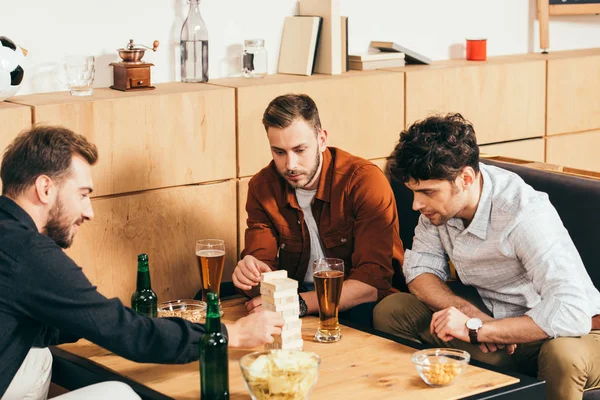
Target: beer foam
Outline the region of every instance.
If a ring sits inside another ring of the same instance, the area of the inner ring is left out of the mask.
[[[204,249],[197,252],[196,255],[200,257],[218,257],[223,256],[225,255],[225,251],[221,250]]]

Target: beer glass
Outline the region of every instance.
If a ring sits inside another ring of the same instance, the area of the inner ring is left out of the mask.
[[[338,311],[344,278],[344,263],[342,259],[328,258],[321,258],[313,261],[313,277],[315,289],[317,294],[319,309],[319,324],[318,329],[315,335],[315,339],[320,342],[336,342],[340,340],[341,336],[341,330],[338,319]]]
[[[224,241],[219,239],[203,239],[196,242],[196,256],[202,284],[202,301],[207,302],[209,292],[215,292],[220,299],[220,286],[224,269],[225,253]],[[224,313],[219,299],[219,310],[222,317]]]

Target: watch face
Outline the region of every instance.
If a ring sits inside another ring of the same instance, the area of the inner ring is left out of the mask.
[[[480,319],[476,318],[472,318],[467,321],[466,325],[468,329],[476,330],[482,327],[482,322]]]

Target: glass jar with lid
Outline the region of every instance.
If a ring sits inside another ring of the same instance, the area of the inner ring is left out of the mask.
[[[245,45],[241,57],[241,67],[243,76],[247,78],[261,78],[268,74],[267,50],[264,45],[264,39],[253,39],[243,41]]]

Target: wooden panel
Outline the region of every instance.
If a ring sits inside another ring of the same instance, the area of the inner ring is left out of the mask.
[[[198,84],[169,83],[157,86],[156,90],[133,93],[104,89],[96,89],[91,97],[73,97],[64,92],[17,97],[13,100],[34,106],[36,123],[60,124],[84,134],[98,146],[100,155],[98,164],[94,170],[97,196],[225,179],[235,177],[235,109],[234,90],[215,86]]]
[[[600,55],[594,56],[553,60],[548,61],[548,72],[547,131],[548,135],[596,129],[600,129]]]
[[[567,167],[591,171],[600,171],[600,157],[598,157],[598,149],[600,149],[600,130],[575,134],[555,136],[546,138],[546,160],[548,163],[557,164]]]
[[[30,128],[32,119],[31,114],[31,108],[26,106],[12,104],[5,102],[0,102],[0,157],[1,159],[5,149],[20,132],[25,129]],[[2,188],[1,180],[0,183],[0,192]]]
[[[95,218],[84,225],[68,253],[82,268],[93,284],[97,285],[100,292],[109,297],[118,296],[126,305],[130,305],[130,297],[136,286],[137,253],[148,253],[153,287],[160,301],[193,297],[201,287],[195,256],[195,240],[203,238],[219,238],[225,240],[227,255],[223,281],[231,281],[231,275],[237,259],[237,251],[235,200],[236,184],[234,180],[206,185],[195,185],[151,191],[136,194],[93,199]]]
[[[465,373],[450,386],[434,389],[427,386],[419,377],[410,357],[415,349],[390,340],[345,326],[341,326],[343,337],[338,343],[324,345],[313,340],[318,324],[318,317],[308,316],[302,319],[303,350],[317,353],[321,359],[318,380],[309,398],[317,399],[459,399],[520,382],[517,378],[471,365],[467,367]],[[179,399],[199,399],[199,362],[180,365],[141,364],[126,360],[84,340],[74,344],[61,345],[61,349],[86,357],[102,366],[125,376],[168,396]],[[229,386],[231,399],[247,399],[248,395],[239,365],[239,359],[252,350],[229,348]],[[242,298],[224,302],[224,322],[233,322],[247,314]]]
[[[238,147],[239,151],[238,161],[240,177],[252,175],[268,164],[272,159],[265,131],[261,121],[264,111],[271,100],[280,95],[288,93],[305,93],[311,96],[317,104],[322,125],[329,133],[328,145],[339,147],[355,155],[369,159],[388,156],[393,149],[404,123],[404,75],[390,72],[376,71],[353,71],[335,76],[316,75],[309,77],[268,76],[262,84],[254,84],[248,80],[228,79],[213,81],[214,84],[230,85],[237,88]]]
[[[544,136],[545,100],[545,61],[540,61],[488,64],[473,64],[456,68],[424,69],[406,73],[406,120],[409,125],[434,113],[458,112],[473,123],[479,144],[526,138]]]
[[[238,180],[238,242],[240,254],[244,250],[245,240],[245,231],[247,227],[247,213],[245,208],[248,195],[248,188],[251,177],[246,177]]]
[[[480,153],[488,155],[493,155],[533,161],[544,162],[545,149],[544,148],[544,139],[538,138],[539,139],[534,139],[488,145],[484,145],[480,146]]]

